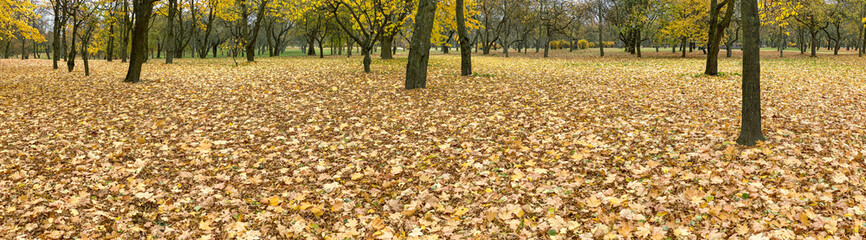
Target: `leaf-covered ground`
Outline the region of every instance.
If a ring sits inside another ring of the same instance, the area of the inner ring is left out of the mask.
[[[751,148],[734,145],[739,126],[739,60],[721,59],[722,77],[704,77],[701,56],[678,60],[673,53],[649,54],[641,60],[617,52],[604,59],[560,53],[549,59],[512,53],[512,58],[474,56],[476,77],[458,78],[458,55],[433,55],[427,90],[402,91],[405,59],[374,61],[372,74],[361,73],[360,58],[330,57],[323,59],[304,57],[266,59],[234,67],[231,60],[179,59],[175,65],[163,65],[156,60],[145,66],[142,84],[122,83],[126,64],[93,61],[94,76],[84,78],[82,72],[51,71],[49,60],[0,60],[0,239],[257,239],[396,239],[660,238],[816,238],[860,239],[865,230],[866,136],[866,63],[855,56],[765,59],[762,78],[765,143]]]

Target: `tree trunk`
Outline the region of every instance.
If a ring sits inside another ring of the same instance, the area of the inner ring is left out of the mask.
[[[130,62],[127,74],[124,81],[134,83],[140,81],[140,77],[142,65],[146,59],[147,43],[148,32],[147,32],[149,20],[152,13],[154,0],[134,0],[133,9],[136,17],[132,31],[132,42],[130,58]]]
[[[307,55],[310,56],[314,56],[316,55],[315,48],[315,41],[316,40],[312,39],[307,43],[309,44],[307,48]]]
[[[783,29],[780,25],[779,28],[779,34],[780,38],[779,45],[779,56],[781,59],[784,55],[783,54],[785,40],[782,36],[783,32]]]
[[[83,65],[84,63],[85,76],[90,76],[89,61],[89,54],[87,50],[87,47],[89,36],[86,36],[84,41],[82,41],[82,55]]]
[[[265,9],[266,9],[267,0],[262,0],[259,4],[259,8],[256,17],[253,28],[249,34],[245,48],[246,48],[246,58],[248,62],[253,62],[255,55],[255,46],[260,27],[261,27],[261,22],[264,18]]]
[[[61,21],[62,16],[60,14],[60,7],[55,1],[53,8],[54,15],[53,22],[54,23],[53,30],[53,41],[52,45],[54,56],[52,59],[53,65],[53,69],[59,69],[58,63],[60,55],[61,46],[61,41],[60,37],[61,29],[61,25],[65,25],[65,21]]]
[[[393,59],[392,48],[393,41],[395,36],[392,34],[385,34],[387,35],[382,35],[380,42],[381,42],[381,47],[380,58],[383,59]]]
[[[757,0],[742,0],[741,6],[741,10],[743,26],[743,63],[742,86],[742,103],[741,130],[738,138],[737,143],[741,145],[751,146],[764,139],[761,129],[761,108],[760,73],[761,69],[760,64],[760,23],[758,13]]]
[[[20,56],[21,60],[23,60],[27,59],[26,44],[26,38],[23,38],[22,36],[21,43],[21,52]]]
[[[77,20],[77,18],[75,14],[73,14],[73,28],[72,35],[73,33],[71,44],[69,51],[67,65],[68,72],[72,72],[74,70],[75,64],[75,58],[77,53],[75,37],[79,33],[77,33],[79,25],[80,25]]]
[[[406,71],[406,75],[405,88],[409,90],[413,89],[426,87],[427,67],[429,58],[430,42],[436,8],[435,0],[419,0],[418,10],[415,18],[416,22],[413,33]]]
[[[817,32],[810,29],[811,39],[811,53],[810,57],[817,57],[816,53],[818,46],[817,40],[818,40],[816,36]]]
[[[550,46],[549,45],[551,33],[550,26],[546,25],[545,24],[546,32],[546,38],[544,42],[543,41],[544,47],[544,53],[543,57],[545,58],[549,57],[549,50]]]
[[[371,48],[373,47],[368,47],[364,46],[366,47],[362,47],[362,53],[364,56],[363,62],[364,72],[366,73],[370,73],[371,71],[371,66],[370,66],[372,61],[370,56]]]
[[[637,33],[637,38],[635,38],[634,44],[634,48],[637,53],[637,57],[642,57],[640,50],[641,52],[640,46],[641,48],[641,41],[640,30],[638,30]]]
[[[686,57],[686,51],[685,51],[687,43],[687,38],[683,37],[682,39],[681,46],[680,51],[681,49],[681,57]]]
[[[456,14],[458,37],[458,41],[460,46],[461,54],[461,76],[468,76],[472,74],[471,53],[471,49],[470,42],[465,22],[464,9],[465,7],[464,0],[456,0]]]
[[[352,51],[353,41],[354,40],[351,39],[347,40],[347,57],[351,57],[352,55]]]
[[[708,50],[705,74],[708,75],[714,76],[718,74],[718,54],[720,50],[721,39],[724,35],[724,32],[728,26],[732,17],[734,10],[734,0],[726,0],[721,4],[726,4],[727,6],[725,14],[722,19],[719,19],[722,6],[718,4],[717,0],[711,0],[710,27],[708,41]]]
[[[11,39],[9,40],[7,40],[4,48],[4,58],[6,58],[8,59],[10,55],[8,54],[10,53],[9,50],[11,43]]]
[[[319,44],[318,43],[319,50],[319,54],[320,58],[323,58],[324,57],[323,48],[323,44],[324,36],[322,39],[318,40]]]
[[[108,44],[106,52],[106,60],[109,62],[113,61],[114,43],[114,22],[110,23],[109,32]]]
[[[167,27],[166,31],[167,31],[166,45],[165,49],[166,53],[165,62],[167,64],[173,64],[173,59],[176,53],[175,39],[174,28],[174,22],[177,6],[177,0],[169,0],[168,3],[169,3],[168,8]]]

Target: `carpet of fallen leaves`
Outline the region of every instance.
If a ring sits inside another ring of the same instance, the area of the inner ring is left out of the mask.
[[[372,74],[363,74],[358,57],[296,58],[265,58],[235,67],[231,60],[179,59],[175,65],[146,64],[142,84],[124,84],[125,63],[93,61],[93,76],[51,70],[47,60],[0,60],[0,238],[7,239],[442,239],[470,238],[491,239],[741,238],[756,239],[827,238],[860,239],[865,230],[866,125],[866,63],[855,56],[765,59],[762,79],[765,141],[754,148],[734,144],[739,129],[740,61],[722,58],[722,77],[700,76],[704,61],[698,57],[683,59],[647,54],[639,60],[625,54],[599,58],[559,54],[549,59],[534,57],[474,56],[476,77],[458,77],[458,55],[433,55],[427,89],[403,91],[405,59],[374,61]]]

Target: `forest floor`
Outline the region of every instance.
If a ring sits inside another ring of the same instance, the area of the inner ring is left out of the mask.
[[[144,66],[143,83],[122,83],[126,64],[93,60],[90,78],[80,72],[53,71],[49,60],[0,60],[0,239],[88,239],[332,239],[403,238],[418,239],[629,238],[793,238],[834,236],[859,240],[866,228],[866,160],[866,84],[864,59],[855,55],[775,58],[773,52],[765,52],[761,84],[765,141],[754,147],[736,146],[740,108],[740,61],[721,58],[721,77],[702,76],[704,61],[699,52],[681,60],[673,53],[646,52],[642,60],[612,49],[605,58],[592,57],[593,53],[556,51],[550,59],[514,52],[510,56],[473,56],[475,77],[459,77],[458,54],[432,56],[427,89],[403,91],[405,54],[394,60],[374,60],[372,73],[364,74],[359,56],[261,58],[235,67],[231,59],[177,59],[173,66],[154,61]]]

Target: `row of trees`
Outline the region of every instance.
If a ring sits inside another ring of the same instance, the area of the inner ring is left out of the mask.
[[[406,89],[426,88],[426,67],[431,45],[441,46],[445,52],[451,45],[459,45],[461,50],[461,75],[472,74],[470,48],[481,48],[484,55],[499,46],[507,58],[510,49],[526,52],[529,47],[542,48],[547,58],[552,40],[567,40],[574,49],[574,39],[595,37],[600,55],[604,56],[604,41],[613,38],[626,51],[640,57],[642,46],[668,46],[684,53],[698,46],[707,53],[706,75],[718,75],[718,54],[723,43],[730,52],[742,31],[744,55],[743,91],[744,95],[744,132],[750,132],[743,144],[753,144],[760,136],[759,84],[758,53],[762,34],[772,40],[762,45],[776,45],[781,53],[789,44],[787,39],[794,30],[802,54],[808,44],[813,57],[822,37],[837,53],[842,45],[856,48],[862,56],[864,40],[864,0],[743,0],[652,0],[357,0],[52,0],[42,9],[50,9],[52,49],[54,68],[58,68],[58,60],[63,58],[69,71],[74,70],[76,57],[80,51],[86,74],[89,74],[88,61],[89,56],[100,56],[111,62],[118,55],[122,61],[130,60],[126,81],[139,82],[141,66],[155,52],[158,58],[163,52],[167,64],[187,52],[202,58],[219,51],[232,57],[243,56],[250,62],[266,50],[270,56],[280,55],[293,41],[310,55],[323,56],[326,43],[333,51],[352,53],[356,45],[362,55],[364,72],[371,72],[371,54],[378,48],[381,58],[390,60],[399,45],[410,49],[406,77]],[[26,56],[25,39],[36,43],[44,41],[37,22],[39,7],[23,0],[3,0],[6,7],[0,23],[0,36],[8,45],[15,38],[22,39],[22,56]],[[749,127],[747,119],[753,120],[757,116],[757,134]],[[768,26],[762,32],[760,25]]]
[[[738,47],[742,29],[737,0],[438,0],[430,42],[447,53],[452,46],[460,46],[458,22],[465,22],[466,44],[485,55],[499,48],[507,58],[512,50],[525,53],[530,47],[548,56],[552,41],[576,50],[578,39],[588,39],[604,53],[604,41],[614,41],[626,51],[641,58],[642,47],[668,47],[684,54],[697,48],[707,53],[707,74],[717,74],[718,49],[725,48],[728,56]],[[417,0],[166,0],[154,2],[153,18],[148,19],[144,58],[165,58],[165,63],[172,63],[174,58],[218,56],[245,57],[247,61],[254,61],[256,56],[276,56],[284,53],[289,45],[296,45],[308,54],[324,57],[325,46],[334,54],[362,53],[364,70],[370,72],[371,54],[378,50],[380,58],[390,59],[398,48],[407,49],[414,30]],[[37,4],[31,0],[2,0],[0,23],[0,42],[5,58],[16,51],[24,58],[29,54],[57,55],[54,59],[64,59],[70,72],[75,66],[75,58],[81,56],[88,73],[86,58],[97,57],[111,61],[117,58],[125,62],[130,55],[132,30],[136,17],[133,0],[51,0]],[[802,54],[810,50],[815,57],[819,47],[824,46],[838,54],[842,47],[863,53],[866,10],[863,0],[759,0],[760,21],[764,27],[762,45],[777,48],[781,56],[787,47],[797,47]],[[54,36],[45,42],[44,36]]]

